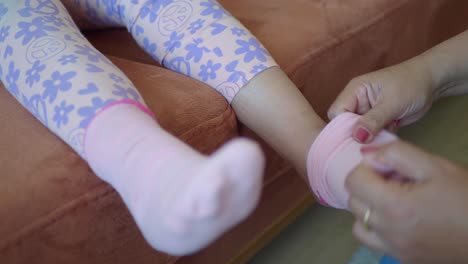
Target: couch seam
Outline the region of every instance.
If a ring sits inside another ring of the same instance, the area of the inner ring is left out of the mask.
[[[224,122],[223,121],[228,119],[222,118],[225,116],[229,117],[234,115],[235,117],[235,114],[230,105],[228,104],[224,110],[223,113],[212,118],[204,121],[204,122],[197,125],[181,133],[178,137],[180,138],[184,138],[187,134],[195,135],[199,135],[202,133],[199,129],[197,133],[192,131],[197,131],[196,128],[203,127],[210,129],[214,128],[221,127]],[[211,123],[213,121],[216,123],[212,124],[208,124],[207,126],[207,123]],[[221,122],[218,122],[218,119],[221,119]],[[237,124],[237,120],[235,123]]]

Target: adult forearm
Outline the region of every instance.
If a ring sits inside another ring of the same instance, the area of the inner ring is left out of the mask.
[[[433,79],[434,87],[433,85],[435,99],[449,96],[465,94],[468,93],[468,30],[440,44],[415,58],[415,60],[420,62],[430,73]]]

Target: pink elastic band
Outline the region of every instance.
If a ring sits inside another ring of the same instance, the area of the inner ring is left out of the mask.
[[[113,107],[121,105],[131,105],[136,107],[142,111],[143,112],[147,114],[156,121],[157,121],[156,117],[152,111],[146,106],[136,101],[128,100],[122,100],[120,101],[112,102],[97,112],[88,124],[85,130],[85,133],[83,143],[83,150],[85,157],[86,155],[86,140],[89,128],[99,115]]]

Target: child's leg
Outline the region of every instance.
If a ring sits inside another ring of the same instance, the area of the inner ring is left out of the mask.
[[[88,43],[71,20],[67,12],[58,0],[39,2],[19,0],[15,1],[0,1],[0,50],[2,58],[0,62],[0,78],[12,95],[45,125],[85,158],[99,177],[113,185],[122,197],[147,240],[156,248],[174,254],[188,254],[205,246],[248,215],[256,205],[261,187],[261,178],[264,161],[258,147],[253,143],[243,140],[234,141],[210,157],[203,156],[169,134],[158,126],[137,90],[121,71]]]

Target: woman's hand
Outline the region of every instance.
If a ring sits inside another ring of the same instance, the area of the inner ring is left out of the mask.
[[[330,108],[328,112],[329,119],[332,119],[339,114],[343,112],[351,112],[363,115],[360,121],[354,131],[353,136],[359,143],[368,143],[384,128],[395,130],[400,124],[404,125],[412,123],[421,118],[430,108],[434,100],[433,83],[431,75],[420,58],[416,58],[400,64],[374,72],[360,76],[352,80],[344,89]]]
[[[348,178],[346,184],[351,194],[349,202],[351,208],[357,219],[354,228],[354,234],[363,244],[396,257],[405,263],[425,263],[468,263],[468,171],[446,160],[429,154],[413,146],[400,141],[380,147],[363,147],[364,161]],[[386,180],[383,176],[376,172],[372,164],[379,164],[384,165],[410,181]],[[368,229],[364,228],[363,219],[367,210],[370,210]]]
[[[400,64],[358,77],[352,80],[339,96],[329,110],[328,115],[330,119],[342,112],[347,111],[363,115],[362,119],[354,131],[354,138],[361,143],[369,143],[382,128],[388,127],[392,130],[397,128],[399,124],[404,125],[414,122],[422,117],[428,110],[433,102],[439,98],[468,93],[468,30],[434,47],[421,55]]]

